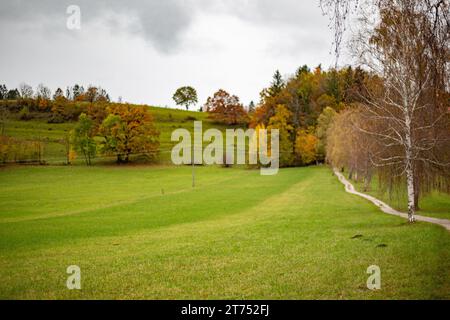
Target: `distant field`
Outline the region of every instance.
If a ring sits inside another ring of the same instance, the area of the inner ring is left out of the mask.
[[[57,164],[64,163],[66,159],[65,146],[59,141],[66,136],[74,126],[76,122],[71,122],[59,124],[50,124],[43,120],[36,120],[24,121],[11,119],[6,122],[5,129],[5,135],[26,140],[40,140],[44,141],[44,159],[51,164]],[[226,130],[225,126],[213,123],[208,118],[208,113],[197,112],[166,108],[153,107],[149,107],[155,121],[156,126],[160,132],[160,148],[159,163],[168,163],[170,159],[170,150],[175,143],[171,141],[171,135],[174,130],[180,128],[185,128],[192,132],[193,130],[194,121],[202,121],[204,130],[214,127],[220,130]],[[99,155],[97,162],[102,161],[115,161],[115,157],[106,158]],[[83,164],[82,159],[79,159],[78,163]]]
[[[403,219],[384,214],[363,199],[345,193],[343,187],[326,167],[281,169],[277,176],[260,176],[258,171],[233,168],[197,167],[197,188],[191,189],[191,167],[101,166],[43,167],[17,167],[0,169],[0,298],[114,298],[130,298],[179,299],[183,298],[328,299],[445,299],[450,299],[450,233],[441,227],[425,223],[410,225]],[[366,270],[371,264],[381,267],[382,287],[378,292],[366,289]],[[82,290],[68,290],[65,286],[68,265],[80,265],[82,277]]]

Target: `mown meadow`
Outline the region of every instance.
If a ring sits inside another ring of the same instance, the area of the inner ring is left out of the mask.
[[[259,171],[240,168],[196,167],[197,183],[194,189],[191,185],[191,168],[187,166],[134,166],[20,166],[0,169],[0,297],[26,299],[83,299],[90,298],[133,299],[180,299],[184,298],[207,299],[220,298],[283,299],[448,299],[450,291],[450,234],[442,227],[425,223],[408,224],[405,220],[384,214],[365,200],[345,193],[343,187],[326,166],[283,169],[275,176],[260,176]],[[66,267],[77,264],[81,269],[82,290],[68,290],[66,286]],[[367,269],[371,264],[381,267],[381,290],[371,291],[366,288]]]

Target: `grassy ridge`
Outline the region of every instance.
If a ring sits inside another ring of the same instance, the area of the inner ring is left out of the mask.
[[[24,167],[11,170],[0,170],[0,275],[2,280],[0,298],[288,298],[384,299],[395,298],[450,298],[450,234],[442,228],[424,223],[409,225],[402,219],[380,213],[378,209],[362,199],[345,193],[342,186],[326,167],[282,169],[277,176],[261,177],[258,171],[204,167],[197,168],[197,189],[190,188],[190,167],[73,167]],[[65,289],[66,267],[73,264],[80,265],[82,272],[82,291]],[[382,274],[382,290],[373,292],[366,288],[366,268],[373,264],[380,266]]]

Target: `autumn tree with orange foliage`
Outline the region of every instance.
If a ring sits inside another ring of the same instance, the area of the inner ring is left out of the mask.
[[[223,123],[228,125],[232,125],[247,124],[249,120],[246,112],[243,106],[239,101],[238,97],[230,94],[224,90],[220,89],[215,93],[213,97],[208,98],[204,108],[209,114],[209,118],[219,123]]]
[[[97,102],[94,102],[89,104],[87,108],[87,113],[92,120],[93,120],[96,132],[97,131],[98,131],[101,125],[104,120],[108,115],[108,109],[109,103],[101,101]]]
[[[129,162],[130,156],[134,154],[145,155],[152,158],[155,156],[159,146],[159,133],[154,124],[153,118],[149,111],[146,107],[138,107],[127,104],[113,104],[108,107],[108,116],[104,119],[100,128],[99,132],[104,138],[102,144],[102,148],[105,153],[111,153],[117,155],[117,163],[125,163]]]

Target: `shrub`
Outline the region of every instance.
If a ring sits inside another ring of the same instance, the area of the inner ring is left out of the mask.
[[[31,117],[30,114],[28,107],[24,106],[26,107],[23,107],[19,113],[19,116],[20,120],[26,120],[24,121],[32,119],[32,115]]]

